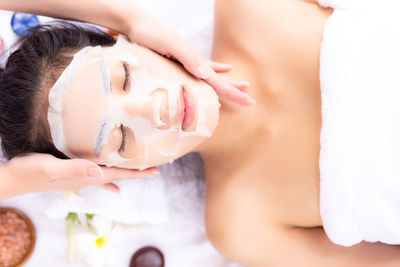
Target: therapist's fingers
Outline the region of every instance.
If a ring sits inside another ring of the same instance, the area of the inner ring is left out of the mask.
[[[22,156],[15,157],[3,165],[4,175],[11,196],[25,193],[58,190],[77,190],[90,185],[99,186],[104,189],[118,193],[119,189],[112,181],[127,179],[134,179],[153,176],[158,172],[157,168],[150,168],[142,171],[134,170],[127,170],[114,168],[100,167],[95,163],[91,161],[83,159],[60,159],[48,154],[33,153]]]
[[[62,160],[54,158],[46,164],[48,167],[46,171],[50,179],[54,181],[66,178],[75,180],[77,183],[89,185],[90,184],[96,185],[110,183],[113,181],[129,179],[136,179],[140,178],[151,177],[158,173],[158,169],[155,167],[149,168],[142,171],[137,170],[123,169],[112,167],[101,167],[91,161],[82,159],[76,159]],[[109,190],[110,186],[108,186]]]
[[[241,91],[246,91],[246,89],[250,86],[250,82],[246,81],[229,81],[230,84]]]
[[[157,167],[153,167],[140,171],[138,170],[122,169],[111,167],[100,167],[103,171],[104,175],[104,181],[112,181],[130,179],[136,179],[141,178],[152,177],[157,174],[159,173],[159,171]],[[120,193],[120,188],[115,184],[111,182],[106,182],[106,183],[99,185],[97,185],[97,187],[115,193]]]
[[[207,60],[207,62],[209,65],[215,72],[220,73],[227,72],[231,70],[232,69],[232,65],[230,64],[218,62],[210,60]]]
[[[209,76],[205,81],[213,87],[216,91],[219,96],[230,100],[238,104],[245,105],[251,105],[255,103],[255,102],[251,97],[235,87],[225,81],[214,72],[210,72]]]
[[[225,98],[234,102],[240,105],[244,105],[246,106],[254,104],[255,102],[250,96],[242,92],[246,86],[242,83],[238,86],[241,88],[236,88],[236,86],[226,81],[221,77],[217,75],[212,66],[216,67],[221,72],[225,71],[229,71],[228,66],[224,66],[220,63],[209,65],[206,60],[198,60],[198,57],[190,58],[184,56],[181,60],[178,56],[178,60],[182,62],[185,68],[194,75],[202,79],[207,82],[210,86],[214,88],[219,97]],[[182,60],[186,60],[190,62],[185,64]]]
[[[150,177],[154,176],[158,171],[157,167],[150,168],[142,171],[136,170],[121,169],[113,167],[101,167],[91,161],[83,159],[74,159],[62,160],[46,154],[46,161],[43,170],[45,171],[45,175],[53,182],[64,180],[63,183],[71,184],[71,186],[78,186],[76,187],[91,185],[97,185],[111,183],[112,181]],[[113,190],[109,185],[104,187]]]
[[[197,77],[206,81],[216,92],[221,97],[226,98],[240,105],[250,105],[255,103],[250,97],[219,77],[213,69],[203,57],[197,48],[178,34],[171,28],[163,24],[159,21],[148,14],[147,12],[143,11],[141,22],[136,21],[129,34],[129,38],[139,44],[149,48],[160,54],[176,60],[182,64],[188,72]]]
[[[238,104],[247,106],[256,103],[251,97],[244,93],[239,89],[232,85],[228,82],[222,79],[222,77],[218,76],[214,70],[211,66],[207,64],[207,61],[199,59],[200,56],[196,57],[191,57],[183,52],[179,52],[176,56],[178,60],[182,63],[187,70],[197,77],[205,80],[216,92],[220,97],[228,99]],[[213,64],[213,66],[220,70],[224,70],[228,71],[228,66],[222,66],[217,64]],[[239,87],[243,89],[243,85]]]
[[[120,189],[116,184],[112,183],[108,183],[104,184],[96,186],[96,187],[112,192],[117,194],[120,193]]]
[[[207,60],[204,60],[199,51],[187,41],[180,37],[179,35],[175,34],[174,38],[168,37],[168,39],[162,38],[159,41],[162,48],[161,52],[162,54],[171,56],[181,63],[185,68],[188,71],[193,75],[206,81],[216,92],[220,97],[228,99],[238,104],[247,106],[255,103],[255,101],[251,99],[252,98],[219,77],[210,65]],[[227,66],[222,66],[217,64],[213,64],[220,69],[227,69]]]
[[[228,72],[232,69],[232,65],[231,64],[223,63],[211,60],[207,60],[208,63],[216,73],[223,73]],[[240,81],[228,80],[229,84],[238,89],[241,91],[244,91],[249,87],[250,83],[249,81]]]
[[[119,180],[134,179],[144,178],[151,177],[155,175],[159,172],[157,167],[153,167],[140,171],[138,170],[124,169],[112,167],[101,167],[102,172],[103,170],[104,176],[103,180],[105,184],[106,183]]]
[[[200,68],[201,73],[197,72],[197,77],[201,78],[209,84],[215,90],[219,97],[225,98],[230,100],[238,104],[247,106],[255,103],[255,101],[248,95],[242,92],[247,87],[243,82],[238,86],[241,88],[236,88],[236,86],[226,81],[216,74],[212,67],[203,64]],[[184,65],[187,70],[193,74],[197,70],[195,67],[191,70],[188,66]]]
[[[132,29],[128,37],[139,44],[149,48],[160,54],[176,60],[182,64],[188,72],[197,77],[206,81],[216,92],[220,97],[225,98],[241,105],[250,105],[256,103],[249,96],[222,79],[216,73],[206,60],[202,56],[197,48],[178,34],[171,28],[161,23],[145,12],[144,13],[142,22],[137,22]]]
[[[40,169],[44,176],[49,177],[50,181],[56,181],[61,179],[75,177],[75,178],[84,177],[90,177],[96,179],[103,179],[104,175],[100,167],[96,164],[88,160],[82,159],[69,159],[65,160],[56,158],[50,155],[35,154],[37,155],[32,155],[38,158],[36,159],[40,161]]]
[[[203,79],[206,82],[214,89],[218,96],[229,100],[234,102],[240,105],[248,106],[254,104],[255,102],[250,96],[243,92],[249,86],[249,82],[245,81],[233,82],[228,82],[222,79],[222,77],[218,76],[214,70],[211,66],[203,65],[199,68],[193,67],[192,69],[187,65],[184,64],[185,68],[190,72],[199,78]],[[214,65],[218,72],[224,72],[229,71],[228,66]]]

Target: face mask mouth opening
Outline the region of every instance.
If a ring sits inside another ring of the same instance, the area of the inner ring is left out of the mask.
[[[181,127],[182,131],[189,132],[195,131],[193,125],[195,122],[195,118],[196,114],[195,113],[196,109],[195,98],[192,91],[184,84],[182,84],[181,87],[181,96],[183,107],[182,116]]]

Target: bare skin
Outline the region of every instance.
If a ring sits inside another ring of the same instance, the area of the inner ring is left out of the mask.
[[[324,26],[333,10],[320,7],[316,1],[288,0],[216,0],[213,60],[233,63],[234,69],[224,76],[228,79],[232,77],[252,81],[247,93],[258,103],[251,107],[244,108],[222,101],[219,125],[211,138],[198,149],[205,163],[207,188],[206,225],[210,240],[219,251],[227,257],[250,266],[397,266],[400,262],[400,252],[397,246],[363,242],[352,247],[341,247],[330,242],[323,231],[319,207],[319,163],[321,116],[321,91],[319,77],[319,58]]]
[[[256,99],[257,103],[254,107],[243,108],[224,102],[220,115],[220,124],[207,146],[217,143],[226,145],[217,151],[201,153],[206,165],[209,201],[219,197],[221,189],[231,186],[251,186],[261,191],[264,203],[260,215],[273,219],[276,223],[306,227],[322,226],[319,214],[319,171],[318,167],[319,151],[319,135],[321,127],[321,111],[319,77],[319,47],[322,40],[323,25],[331,12],[314,5],[291,0],[266,1],[261,5],[255,1],[231,1],[217,1],[216,12],[216,23],[213,56],[217,59],[229,60],[235,68],[226,76],[235,76],[248,79],[251,83],[248,93]],[[278,10],[283,8],[288,9],[284,17]],[[281,194],[283,187],[286,194]],[[314,16],[306,16],[307,12]]]

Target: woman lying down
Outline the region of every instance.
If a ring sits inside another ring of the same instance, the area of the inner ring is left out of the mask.
[[[20,47],[10,57],[1,77],[1,130],[4,150],[8,157],[29,152],[47,152],[59,157],[86,158],[103,165],[142,169],[171,161],[189,152],[199,152],[205,163],[207,188],[206,227],[211,242],[226,257],[249,266],[395,266],[400,265],[400,218],[400,178],[400,141],[398,100],[400,84],[397,65],[400,60],[400,30],[395,21],[395,1],[384,1],[375,6],[375,1],[365,1],[359,6],[356,1],[311,1],[289,0],[272,1],[240,0],[216,0],[213,59],[233,63],[234,69],[224,76],[250,80],[252,85],[248,92],[258,103],[248,108],[221,101],[207,84],[188,75],[181,66],[145,48],[99,32],[68,25],[42,27],[21,42]],[[368,11],[382,19],[371,21]]]

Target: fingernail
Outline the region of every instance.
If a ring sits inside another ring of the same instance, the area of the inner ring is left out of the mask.
[[[108,190],[106,191],[116,194],[120,194],[120,191],[116,189],[112,188],[114,189],[108,188],[104,188],[104,190]]]
[[[239,81],[239,85],[240,84],[244,86],[248,86],[246,87],[250,86],[250,82],[248,81]]]
[[[238,94],[242,97],[247,99],[251,99],[251,97],[247,94],[241,91],[237,88],[234,89],[237,91],[237,95]]]
[[[244,93],[240,91],[240,95],[243,95],[241,96],[246,97],[247,104],[254,104],[257,102],[249,96],[250,95]]]
[[[250,104],[254,104],[257,102],[255,100],[250,97],[248,97],[248,101]]]
[[[225,63],[220,63],[220,66],[224,68],[230,68],[233,66],[231,64]]]
[[[120,190],[118,189],[113,189],[109,190],[109,191],[115,194],[120,194]]]
[[[207,79],[209,77],[208,74],[208,69],[206,67],[202,66],[201,65],[198,69],[198,73],[201,79]]]
[[[101,167],[91,167],[88,172],[89,174],[89,176],[97,178],[101,178],[103,177],[103,173],[101,169],[99,168]]]

